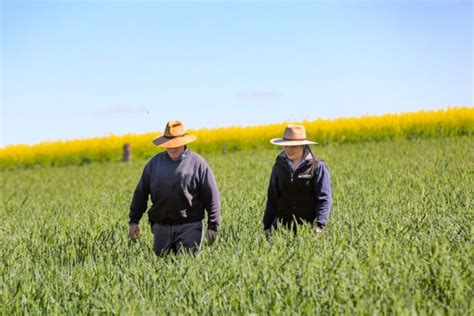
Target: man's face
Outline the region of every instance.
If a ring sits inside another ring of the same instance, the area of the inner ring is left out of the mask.
[[[288,159],[292,160],[301,160],[303,155],[304,150],[304,146],[300,145],[301,146],[284,146],[284,150],[286,155],[287,155]]]
[[[168,147],[167,152],[170,157],[170,158],[174,160],[179,158],[182,153],[184,152],[185,146],[179,146],[181,147],[169,148]]]

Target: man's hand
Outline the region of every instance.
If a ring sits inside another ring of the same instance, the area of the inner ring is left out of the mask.
[[[208,246],[212,245],[215,241],[217,237],[217,231],[208,229],[205,234],[205,235],[204,239],[203,244]]]
[[[134,223],[131,223],[129,226],[129,238],[134,242],[136,242],[138,238],[139,234],[139,225]]]

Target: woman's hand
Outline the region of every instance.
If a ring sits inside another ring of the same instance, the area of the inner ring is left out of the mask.
[[[138,238],[139,234],[139,225],[134,223],[131,223],[129,226],[129,238],[134,242],[136,242]]]
[[[317,226],[315,226],[313,232],[314,230],[314,234],[317,236],[315,237],[318,237],[322,234],[323,230],[323,229]]]

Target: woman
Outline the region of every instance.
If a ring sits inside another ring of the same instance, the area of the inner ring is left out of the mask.
[[[324,162],[317,159],[310,149],[308,145],[317,143],[307,140],[304,125],[287,125],[282,138],[270,140],[272,144],[285,147],[283,151],[279,154],[273,167],[269,184],[266,208],[263,219],[264,231],[269,232],[280,224],[288,228],[292,228],[296,234],[298,224],[311,223],[314,227],[314,231],[317,236],[322,232],[331,212],[331,206],[332,202],[331,195],[330,174],[328,168]]]

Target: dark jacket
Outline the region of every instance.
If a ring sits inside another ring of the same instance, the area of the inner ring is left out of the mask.
[[[148,211],[149,219],[151,223],[174,225],[194,222],[203,220],[206,209],[208,216],[208,229],[217,230],[221,220],[220,205],[220,197],[214,175],[206,161],[198,154],[187,149],[178,160],[172,160],[165,151],[154,156],[146,165],[134,193],[130,208],[130,223],[138,223],[148,206],[148,199],[150,195],[152,204]]]
[[[267,202],[263,220],[264,230],[268,229],[274,225],[275,220],[280,220],[286,227],[295,222],[299,224],[306,222],[317,224],[321,228],[326,225],[331,211],[332,200],[331,195],[330,175],[327,165],[322,161],[316,159],[307,146],[305,153],[309,151],[310,156],[306,158],[295,171],[293,171],[285,154],[283,153],[278,156],[272,170],[267,196]]]

